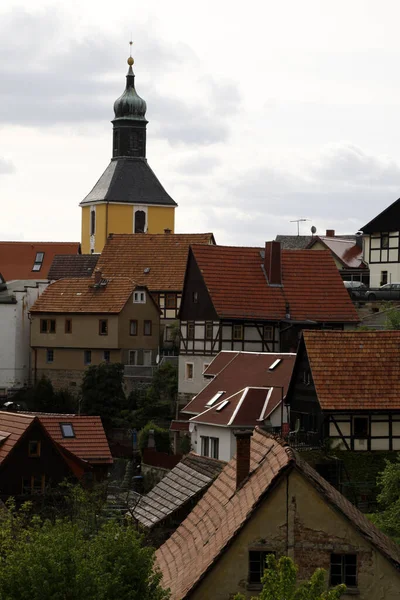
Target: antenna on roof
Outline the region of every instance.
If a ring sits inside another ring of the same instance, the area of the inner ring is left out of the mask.
[[[305,218],[301,218],[296,220],[292,220],[289,222],[293,222],[297,223],[297,234],[299,237],[299,223],[302,222],[309,221],[310,219]]]

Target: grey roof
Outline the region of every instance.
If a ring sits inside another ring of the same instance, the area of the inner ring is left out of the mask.
[[[48,279],[53,280],[57,280],[63,278],[71,278],[90,277],[92,274],[100,255],[90,254],[77,255],[56,255],[53,260],[48,273]]]
[[[81,203],[81,206],[89,203],[101,201],[149,205],[154,205],[177,206],[176,202],[171,198],[165,190],[148,164],[145,158],[125,158],[120,158],[112,159],[107,168],[94,187]]]
[[[152,528],[181,508],[192,499],[196,497],[209,486],[222,470],[226,463],[218,460],[189,453],[146,495],[142,497],[140,501],[131,514],[146,528]]]
[[[301,235],[297,236],[293,235],[276,235],[276,241],[280,242],[282,249],[305,249],[312,240],[312,236],[308,235],[307,236]]]

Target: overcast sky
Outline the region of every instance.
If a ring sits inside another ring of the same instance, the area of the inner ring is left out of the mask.
[[[341,233],[353,233],[400,196],[400,45],[398,31],[400,4],[395,0],[273,0],[204,0],[200,3],[177,0],[115,1],[69,0],[68,4],[53,0],[2,0],[0,7],[0,240],[80,240],[80,203],[110,162],[113,102],[124,90],[131,31],[137,92],[147,101],[147,159],[166,189],[179,205],[176,214],[176,232],[213,231],[219,244],[259,245],[279,234],[296,234],[294,219],[307,218],[299,231],[306,235],[314,224],[321,234],[328,228]]]

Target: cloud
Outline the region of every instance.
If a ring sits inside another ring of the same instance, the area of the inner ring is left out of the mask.
[[[188,157],[178,164],[175,168],[175,172],[184,175],[194,176],[195,175],[208,175],[214,171],[221,163],[221,159],[216,156],[202,155],[199,153]]]
[[[0,174],[8,174],[15,173],[16,169],[15,170],[15,166],[11,161],[4,159],[0,157]]]

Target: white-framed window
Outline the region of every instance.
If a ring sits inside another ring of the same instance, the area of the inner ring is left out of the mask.
[[[37,252],[35,258],[34,264],[32,270],[33,271],[40,271],[41,268],[43,263],[44,257],[44,252]]]
[[[146,295],[145,291],[135,291],[133,295],[133,302],[136,303],[146,303]]]
[[[190,362],[186,362],[188,363],[185,363],[185,379],[188,380],[193,380],[194,374],[194,364]]]
[[[219,438],[215,437],[205,436],[200,436],[201,440],[201,455],[217,459],[219,458]]]

